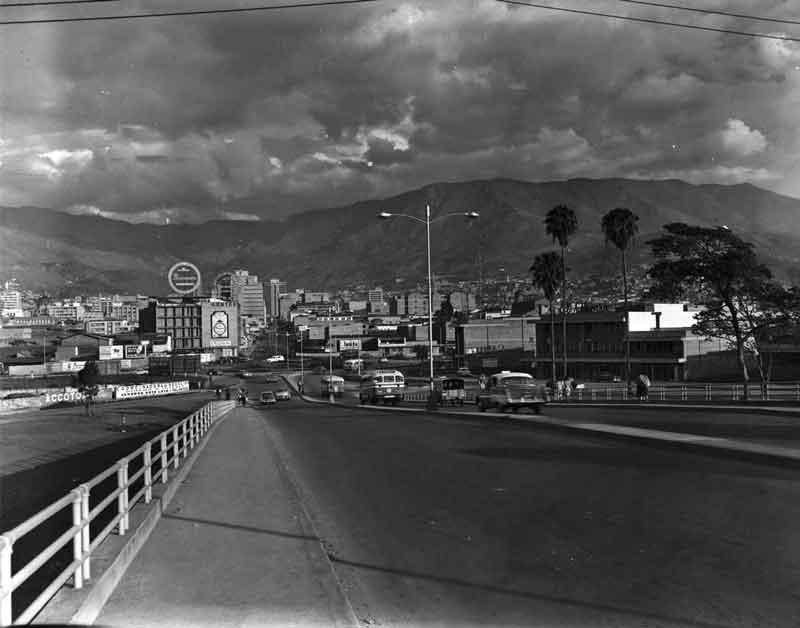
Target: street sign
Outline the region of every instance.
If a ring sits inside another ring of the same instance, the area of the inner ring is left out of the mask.
[[[168,272],[168,280],[170,285],[174,292],[181,294],[188,294],[194,292],[200,287],[201,277],[199,269],[193,263],[185,262],[179,262],[173,265]]]

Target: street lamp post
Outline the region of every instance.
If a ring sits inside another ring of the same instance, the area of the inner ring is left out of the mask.
[[[432,283],[431,260],[431,250],[430,227],[431,223],[452,216],[461,216],[470,219],[478,219],[480,215],[477,211],[463,212],[457,212],[441,215],[431,220],[430,204],[426,204],[425,220],[418,217],[407,214],[387,212],[380,212],[378,216],[382,219],[387,219],[395,217],[403,217],[411,219],[426,225],[428,292],[428,336],[429,370],[429,396],[426,408],[431,411],[438,409],[435,395],[434,380],[433,337]]]
[[[328,395],[330,403],[334,403],[335,400],[332,382],[333,371],[332,366],[333,344],[333,340],[332,336],[330,332],[331,327],[329,322],[328,331],[328,347],[329,357],[328,384]]]
[[[300,368],[301,372],[300,383],[300,389],[301,395],[304,391],[304,375],[303,352],[303,332],[304,331],[300,330]]]

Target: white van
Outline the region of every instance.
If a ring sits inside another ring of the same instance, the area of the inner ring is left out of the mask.
[[[344,361],[344,370],[349,371],[360,371],[364,365],[364,361],[361,359],[349,359]]]

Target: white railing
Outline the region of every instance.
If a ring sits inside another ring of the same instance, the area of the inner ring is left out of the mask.
[[[155,483],[168,481],[170,467],[177,470],[181,459],[186,457],[216,420],[236,405],[234,401],[211,402],[160,434],[68,494],[0,536],[0,626],[9,626],[14,622],[22,624],[31,622],[61,587],[71,578],[73,587],[79,590],[91,577],[91,555],[114,529],[121,536],[129,530],[131,508],[141,500],[148,504],[152,499],[152,490]],[[15,543],[21,538],[62,513],[67,507],[71,507],[71,525],[61,535],[25,564],[18,567],[16,573],[12,573],[12,555]],[[12,594],[62,549],[72,543],[72,560],[18,616],[12,618]],[[116,511],[100,532],[92,536],[89,525],[99,517],[109,517],[105,511],[116,504]],[[99,486],[116,476],[116,486],[101,498],[95,491],[94,497],[101,500],[90,509],[92,490],[101,491]],[[131,466],[136,470],[131,474]]]
[[[681,384],[655,384],[649,388],[648,397],[650,401],[693,402],[711,402],[728,403],[742,401],[744,397],[744,384],[725,384],[719,383],[709,384],[695,383]],[[770,383],[762,388],[761,383],[749,383],[748,388],[750,401],[767,401],[800,402],[800,383]],[[638,400],[636,394],[630,394],[624,384],[606,385],[591,384],[582,389],[576,389],[569,399],[573,401],[615,401]]]

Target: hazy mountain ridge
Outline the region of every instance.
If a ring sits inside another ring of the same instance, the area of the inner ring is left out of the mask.
[[[502,179],[431,184],[387,199],[362,201],[348,206],[307,211],[280,221],[215,221],[198,224],[134,224],[93,216],[78,216],[41,208],[0,208],[0,273],[15,276],[32,289],[76,289],[163,294],[169,291],[165,275],[172,262],[188,259],[199,266],[208,284],[218,272],[242,266],[266,280],[273,276],[288,280],[290,286],[337,287],[358,280],[392,286],[396,277],[412,280],[425,276],[425,226],[407,219],[378,220],[377,212],[388,211],[424,217],[425,204],[430,202],[434,217],[453,212],[480,211],[481,219],[472,223],[454,216],[431,225],[434,273],[478,278],[481,264],[485,276],[492,276],[502,266],[512,273],[524,273],[536,253],[554,248],[544,231],[543,217],[555,204],[564,203],[576,210],[580,229],[571,243],[570,264],[574,272],[615,272],[618,256],[613,247],[605,246],[600,228],[601,215],[615,207],[627,207],[640,216],[640,233],[633,261],[646,261],[649,254],[644,242],[667,222],[682,221],[709,226],[724,224],[755,244],[763,258],[779,276],[800,281],[800,201],[749,185],[694,185],[675,180],[578,179],[538,183]]]

